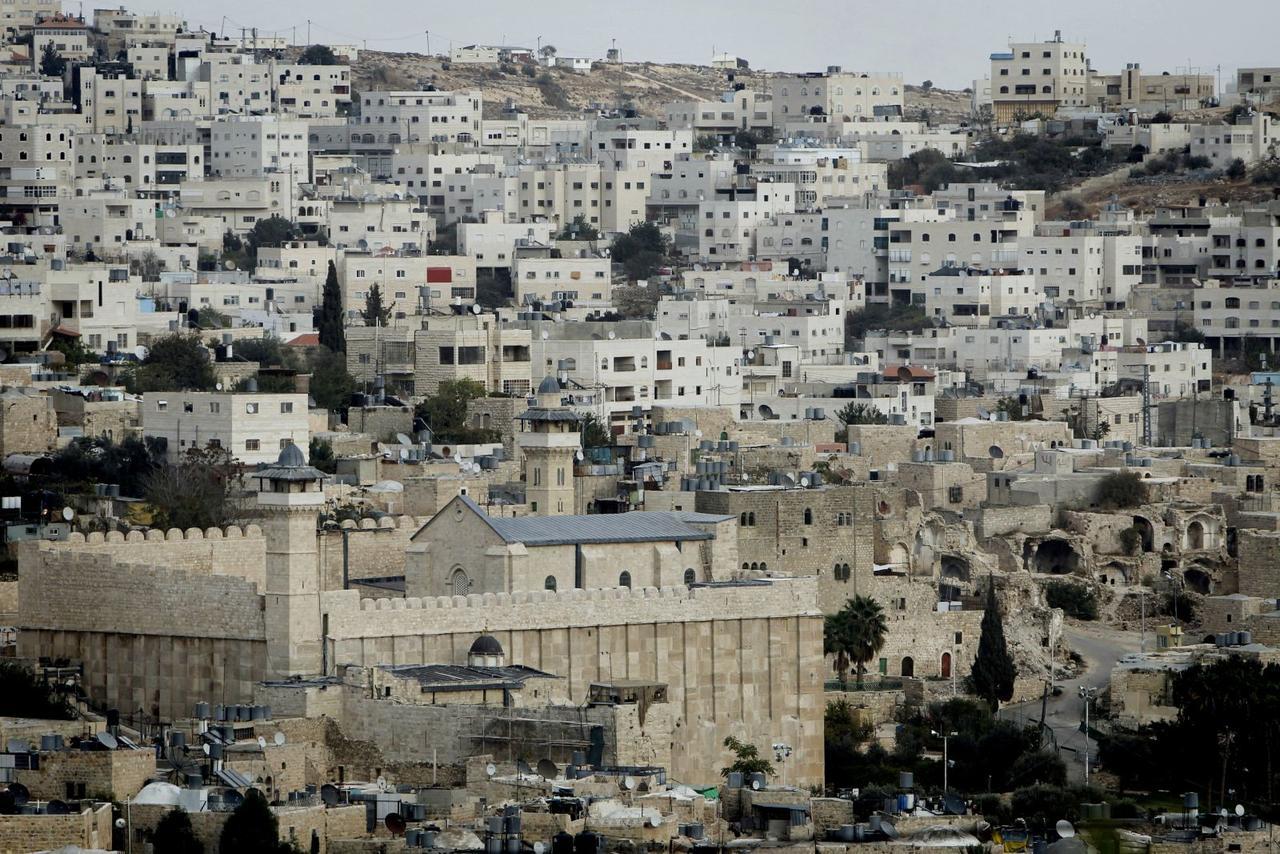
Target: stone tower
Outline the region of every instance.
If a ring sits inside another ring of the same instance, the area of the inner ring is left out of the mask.
[[[263,513],[262,525],[266,544],[265,564],[266,586],[265,621],[267,644],[267,679],[279,679],[299,675],[320,675],[323,671],[319,571],[317,543],[317,517],[325,503],[321,487],[322,473],[309,465],[298,447],[290,443],[281,451],[277,463],[253,474],[260,481],[259,506]]]
[[[573,470],[575,454],[580,450],[579,416],[563,404],[559,382],[549,374],[538,386],[535,404],[518,417],[524,428],[517,438],[524,460],[526,500],[531,513],[538,515],[559,515],[575,513]]]

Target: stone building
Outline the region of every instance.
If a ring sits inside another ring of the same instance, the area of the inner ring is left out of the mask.
[[[25,785],[34,799],[67,801],[88,799],[123,801],[141,789],[156,772],[156,753],[146,749],[101,749],[97,741],[88,741],[83,748],[77,746],[39,751],[37,767],[13,771],[14,781]]]
[[[525,428],[516,438],[523,457],[526,501],[530,513],[545,515],[564,515],[575,510],[574,475],[574,458],[581,451],[580,416],[563,404],[560,386],[556,378],[548,374],[538,386],[535,404],[517,417]]]
[[[0,458],[13,453],[41,453],[53,450],[57,439],[57,417],[50,400],[45,394],[29,388],[10,387],[0,390]]]

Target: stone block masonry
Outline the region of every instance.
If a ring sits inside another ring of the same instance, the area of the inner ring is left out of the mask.
[[[792,745],[798,758],[788,770],[788,782],[798,785],[820,784],[823,777],[822,619],[813,578],[776,580],[768,584],[715,587],[582,590],[363,601],[358,604],[355,592],[324,594],[321,607],[328,617],[334,663],[368,666],[389,663],[462,663],[477,634],[491,633],[503,644],[509,662],[539,668],[565,679],[571,702],[582,704],[592,683],[627,679],[667,683],[675,720],[670,745],[674,778],[712,784],[728,758],[721,742],[729,733],[763,746],[782,741]]]

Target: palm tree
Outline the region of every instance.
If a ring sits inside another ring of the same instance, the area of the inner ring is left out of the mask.
[[[883,646],[887,635],[887,622],[880,604],[868,596],[856,596],[851,598],[836,616],[840,620],[845,638],[842,645],[847,649],[848,660],[855,665],[857,685],[861,687],[865,665],[872,661]]]
[[[842,611],[835,614],[826,616],[824,622],[824,655],[831,655],[835,656],[834,666],[839,678],[842,687],[847,686],[847,674],[851,661],[851,635],[848,624],[847,614]]]

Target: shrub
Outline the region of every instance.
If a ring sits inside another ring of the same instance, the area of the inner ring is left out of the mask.
[[[1247,173],[1246,163],[1240,158],[1236,158],[1231,161],[1226,170],[1226,176],[1233,180],[1239,180],[1244,178]]]
[[[1167,593],[1161,600],[1160,610],[1163,615],[1168,616],[1185,623],[1197,623],[1199,603],[1193,595],[1185,591]]]
[[[1093,591],[1083,585],[1069,582],[1053,582],[1046,586],[1045,595],[1047,604],[1054,608],[1061,608],[1066,616],[1082,620],[1096,620],[1098,616],[1098,605],[1097,598]]]
[[[1141,533],[1136,527],[1130,526],[1119,533],[1118,537],[1123,553],[1131,555],[1137,553],[1141,545],[1142,540]]]
[[[1104,509],[1116,509],[1138,507],[1148,502],[1148,489],[1144,481],[1136,472],[1123,471],[1107,475],[1099,484],[1096,495],[1096,503]]]

